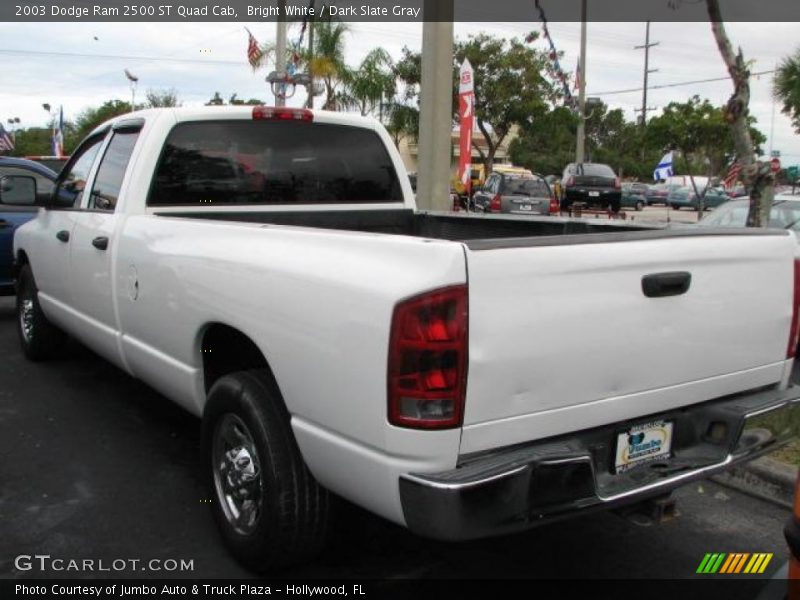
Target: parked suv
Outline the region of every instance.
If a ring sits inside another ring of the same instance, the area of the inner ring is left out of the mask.
[[[526,175],[522,174],[499,172],[493,172],[487,179],[483,187],[477,190],[473,196],[472,203],[474,210],[496,213],[517,214],[532,214],[545,215],[558,212],[558,207],[549,185],[541,176],[530,174]]]
[[[612,212],[619,212],[621,205],[621,182],[611,167],[605,164],[593,163],[571,163],[564,170],[562,178],[562,187],[561,210],[568,211],[574,202],[584,202],[593,207],[610,208]]]

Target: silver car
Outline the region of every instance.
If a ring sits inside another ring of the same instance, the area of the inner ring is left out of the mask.
[[[553,195],[549,186],[543,178],[537,175],[522,175],[503,173],[492,173],[486,181],[483,187],[476,192],[472,198],[474,210],[495,213],[532,215],[550,215],[554,206]]]

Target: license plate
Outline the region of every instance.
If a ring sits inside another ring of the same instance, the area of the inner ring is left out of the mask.
[[[532,206],[529,204],[522,204],[521,206],[520,204],[520,209],[523,210],[528,211],[532,210]]]
[[[617,434],[615,469],[617,473],[624,472],[635,466],[663,457],[670,455],[673,430],[673,423],[665,421],[657,421],[635,426],[628,431]]]
[[[588,195],[591,197],[598,197],[600,196],[600,192],[598,191],[589,191]]]

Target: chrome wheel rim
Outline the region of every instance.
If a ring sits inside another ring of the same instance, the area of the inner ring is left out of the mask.
[[[19,314],[21,332],[26,343],[30,342],[33,336],[34,322],[34,306],[32,298],[26,297],[21,300]]]
[[[212,464],[216,494],[226,520],[239,533],[245,535],[251,534],[257,527],[262,514],[263,500],[263,484],[259,458],[255,448],[253,437],[245,423],[236,415],[229,413],[219,419],[215,428],[212,452]]]

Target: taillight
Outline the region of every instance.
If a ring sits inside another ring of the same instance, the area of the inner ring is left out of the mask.
[[[560,211],[560,206],[559,202],[557,198],[553,196],[553,197],[550,198],[549,211],[550,214],[558,214]]]
[[[461,426],[466,387],[467,345],[467,285],[460,285],[434,291],[403,301],[395,307],[392,320],[388,358],[388,417],[391,424],[403,427],[427,429],[441,429]]]
[[[489,207],[491,212],[501,212],[501,198],[500,194],[496,194],[496,195],[492,197],[490,203]]]
[[[798,342],[798,328],[800,317],[800,260],[795,260],[794,265],[794,282],[793,305],[793,310],[786,357],[794,359]]]
[[[252,116],[253,120],[279,120],[290,121],[313,122],[313,114],[311,110],[302,108],[274,107],[262,106],[255,106],[252,110]]]
[[[799,473],[795,483],[794,494],[793,513],[794,518],[800,523],[800,475]]]
[[[566,186],[573,186],[575,183],[575,178],[572,176],[570,176],[567,181],[566,184]]]
[[[619,177],[615,178],[615,183],[614,185],[615,189],[621,189],[621,181]]]

